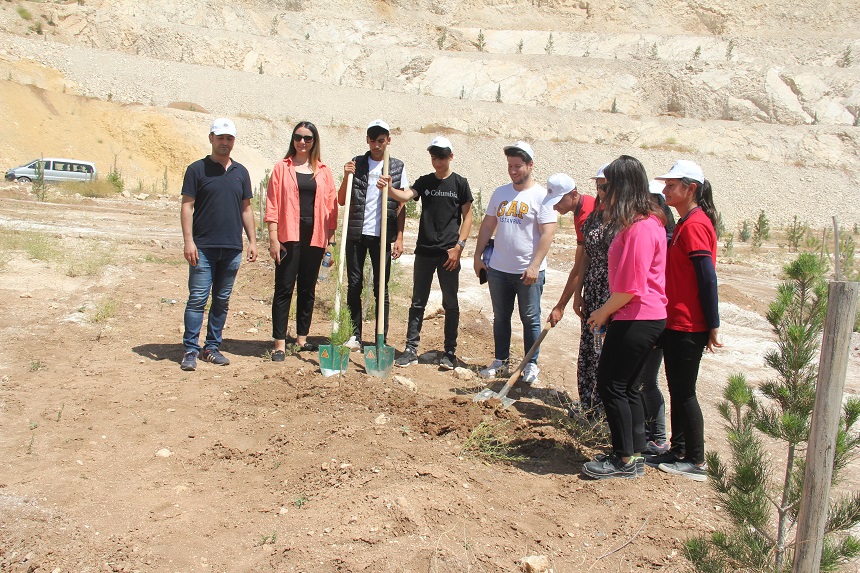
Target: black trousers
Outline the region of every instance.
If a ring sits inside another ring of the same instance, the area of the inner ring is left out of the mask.
[[[671,450],[679,455],[683,454],[687,461],[698,464],[704,463],[704,422],[702,412],[696,396],[696,386],[699,368],[703,352],[709,339],[709,332],[684,332],[668,329],[663,334],[664,362],[667,382],[670,395],[671,421]]]
[[[306,231],[302,224],[301,241],[295,242],[281,243],[281,262],[275,266],[275,284],[272,305],[272,337],[277,340],[285,340],[290,307],[294,289],[297,284],[296,305],[296,332],[298,336],[305,336],[309,333],[315,301],[315,291],[321,262],[325,252],[324,248],[310,246],[310,233]]]
[[[380,250],[380,238],[363,234],[359,240],[347,240],[345,246],[346,269],[347,275],[347,304],[353,324],[353,333],[358,341],[362,340],[362,303],[361,298],[364,279],[364,263],[369,252],[373,276],[374,296],[378,301],[379,286]],[[391,246],[389,242],[386,246],[385,267],[385,283],[386,287],[384,305],[384,334],[387,340],[389,318],[389,293],[387,288],[390,276],[391,258]]]
[[[460,266],[450,271],[443,267],[449,258],[447,254],[431,256],[416,254],[413,269],[413,292],[408,321],[406,347],[414,350],[418,349],[426,304],[429,298],[434,273],[438,276],[439,283],[442,295],[442,305],[445,312],[444,335],[444,351],[453,353],[456,349],[459,320],[459,314],[458,295]]]
[[[604,405],[607,419],[610,429],[613,450],[619,455],[625,457],[644,451],[646,445],[644,410],[640,390],[639,376],[655,343],[665,326],[665,320],[613,320],[609,325],[600,358],[597,374],[597,389]]]

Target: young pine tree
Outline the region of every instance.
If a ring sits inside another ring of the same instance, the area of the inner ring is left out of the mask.
[[[777,348],[766,354],[765,361],[777,374],[776,379],[760,384],[759,391],[765,399],[757,398],[741,373],[730,377],[719,410],[726,423],[731,458],[726,464],[716,452],[707,453],[709,481],[733,523],[730,529],[690,540],[686,547],[687,556],[696,571],[703,573],[726,573],[736,571],[763,573],[786,573],[790,571],[794,552],[794,536],[804,478],[806,445],[808,441],[818,373],[818,356],[826,309],[825,264],[816,255],[804,253],[784,268],[786,280],[779,288],[776,300],[771,303],[767,317],[778,337]],[[860,539],[848,532],[860,522],[860,493],[830,503],[820,570],[832,571],[860,554]],[[844,404],[834,463],[834,481],[860,443],[855,427],[860,414],[860,399],[851,399]],[[781,466],[765,452],[765,442],[782,444],[785,449],[785,465]]]

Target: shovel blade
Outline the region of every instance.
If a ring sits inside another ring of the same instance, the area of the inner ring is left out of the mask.
[[[330,344],[328,345],[320,345],[319,350],[319,359],[320,369],[324,377],[328,377],[342,374],[346,371],[349,361],[349,354],[348,350],[344,353],[339,352],[340,348]]]
[[[367,346],[364,351],[366,372],[371,375],[384,378],[388,376],[393,365],[395,351],[393,347],[385,345],[383,336],[377,336],[377,346]]]
[[[499,392],[494,392],[489,388],[485,388],[485,389],[473,396],[473,402],[482,402],[497,398],[501,404],[500,409],[506,409],[516,402],[516,400],[512,398],[508,398],[507,396],[501,396]]]

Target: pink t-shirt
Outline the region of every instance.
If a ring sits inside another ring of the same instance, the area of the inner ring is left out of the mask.
[[[654,215],[635,223],[615,236],[608,251],[608,275],[610,292],[616,292],[633,294],[633,298],[613,315],[613,320],[658,320],[667,318],[665,286],[666,252],[667,248],[665,228]]]

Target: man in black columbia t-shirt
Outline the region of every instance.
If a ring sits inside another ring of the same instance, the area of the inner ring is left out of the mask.
[[[408,366],[417,363],[417,351],[426,303],[429,297],[433,276],[437,274],[442,294],[442,306],[445,311],[444,342],[445,353],[439,364],[446,369],[453,369],[456,364],[455,354],[459,320],[458,290],[459,286],[460,258],[472,224],[472,204],[473,200],[467,179],[452,171],[453,150],[450,141],[443,137],[435,137],[428,148],[435,173],[421,176],[407,191],[390,188],[389,195],[402,202],[414,199],[423,202],[414,262],[412,303],[410,308],[405,352],[394,362],[398,366]]]

